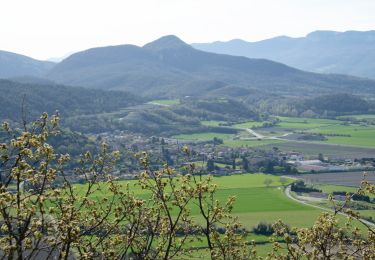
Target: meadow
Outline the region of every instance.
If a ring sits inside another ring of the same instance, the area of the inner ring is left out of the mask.
[[[351,147],[375,148],[375,125],[349,124],[339,120],[329,119],[295,118],[291,117],[276,117],[281,121],[272,128],[260,128],[265,122],[250,121],[237,124],[231,125],[232,128],[236,128],[240,130],[239,135],[210,132],[201,132],[189,134],[182,134],[173,136],[173,138],[186,140],[205,141],[211,140],[215,137],[223,139],[225,145],[231,147],[238,147],[245,146],[252,147],[285,143],[297,143],[301,141],[290,139],[282,137],[286,133],[297,132],[302,132],[316,134],[324,134],[327,140],[323,141],[310,141],[304,145],[309,146],[309,144],[334,145],[339,145]],[[280,137],[281,135],[282,140],[269,139],[259,140],[248,140],[253,137],[243,130],[247,128],[257,128],[255,131],[267,137]],[[202,125],[219,127],[226,122],[220,121],[201,121]]]
[[[327,140],[325,141],[313,141],[319,143],[323,143],[343,145],[347,146],[368,147],[375,147],[375,125],[350,124],[346,124],[341,121],[337,120],[320,119],[300,118],[282,117],[278,117],[281,121],[277,126],[277,128],[286,129],[293,131],[304,131],[308,133],[322,134],[326,136]]]
[[[284,187],[295,180],[288,178],[286,183],[281,183],[278,176],[262,174],[251,174],[246,174],[218,177],[213,177],[213,182],[219,186],[215,196],[218,201],[223,205],[227,200],[230,195],[236,198],[233,210],[231,215],[238,216],[239,220],[247,230],[251,231],[253,227],[261,222],[269,223],[273,223],[281,219],[285,223],[292,227],[308,227],[312,226],[317,218],[323,211],[310,206],[301,204],[289,199],[284,192]],[[260,256],[265,256],[272,248],[271,237],[250,233],[245,239],[257,242],[257,250]],[[133,180],[124,180],[118,182],[122,185],[128,185],[137,196],[144,199],[148,198],[149,194],[136,185],[137,181]],[[190,245],[197,249],[197,256],[205,250],[206,246],[203,238],[203,241],[196,240],[192,241]],[[192,203],[190,209],[191,213],[198,223],[202,221],[197,207]],[[96,195],[98,199],[109,195],[104,186]],[[339,216],[339,223],[344,224],[345,217]],[[85,183],[80,185],[75,185],[76,189],[81,190]],[[264,185],[267,179],[272,181],[269,186]],[[373,213],[366,212],[367,216]]]
[[[269,222],[271,223],[279,219],[283,219],[291,226],[303,227],[310,226],[318,215],[320,211],[308,206],[297,203],[287,198],[284,192],[283,184],[280,181],[280,177],[271,175],[261,174],[244,174],[238,175],[218,177],[214,177],[214,183],[218,185],[218,190],[215,197],[224,204],[229,196],[235,196],[236,200],[234,207],[233,214],[239,217],[240,221],[248,228],[250,229],[261,221]],[[147,198],[148,194],[136,185],[136,180],[124,180],[119,183],[125,186],[129,184],[135,194],[143,198]],[[97,199],[108,195],[107,190],[104,188],[96,194]],[[191,211],[193,215],[198,215],[199,209],[192,206]],[[264,182],[267,178],[273,182],[267,188]],[[85,184],[79,184],[75,185],[76,190],[81,190]],[[293,179],[288,179],[288,183],[292,183]]]
[[[162,105],[167,106],[180,104],[180,100],[178,99],[163,99],[159,100],[154,100],[148,103],[159,105]]]

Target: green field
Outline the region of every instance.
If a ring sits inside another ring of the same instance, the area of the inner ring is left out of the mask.
[[[262,126],[264,122],[248,121],[250,122],[246,122],[233,125],[233,127],[241,129],[251,128],[256,127],[260,127]]]
[[[154,100],[149,103],[160,105],[164,105],[167,106],[180,104],[180,100],[178,99],[164,99],[160,100]]]
[[[310,132],[316,133],[327,134],[332,134],[349,135],[347,136],[327,136],[328,140],[325,142],[336,144],[356,146],[367,147],[375,147],[375,126],[350,125],[336,125],[332,126],[323,127],[311,130]]]
[[[323,184],[314,184],[313,186],[318,189],[322,190],[322,192],[327,193],[332,193],[335,191],[342,191],[355,193],[358,189],[358,188],[346,186],[335,185]]]
[[[233,212],[233,214],[239,216],[240,220],[246,227],[250,229],[255,225],[262,221],[273,222],[279,219],[283,219],[292,226],[307,226],[311,225],[320,212],[320,211],[308,206],[303,205],[290,200],[286,197],[279,181],[280,177],[263,174],[244,174],[232,176],[215,177],[214,181],[219,187],[215,197],[224,204],[229,196],[235,196],[236,200]],[[133,186],[137,181],[121,181],[125,186],[128,182],[134,193],[144,198],[147,198],[147,193],[138,187]],[[104,188],[95,195],[99,198],[109,195]],[[191,211],[193,215],[198,215],[199,209],[192,206]],[[270,187],[266,187],[264,183],[265,179],[273,180]],[[82,190],[82,185],[76,185],[75,188]]]
[[[303,131],[313,133],[326,135],[327,141],[315,141],[313,142],[320,143],[338,144],[341,145],[363,147],[375,147],[375,126],[371,125],[365,125],[353,124],[347,125],[342,123],[344,122],[338,120],[318,119],[302,118],[280,117],[278,118],[282,121],[277,125],[277,128],[286,129],[294,131]],[[336,135],[338,136],[331,136]]]
[[[311,144],[334,144],[346,146],[362,147],[375,148],[375,125],[345,124],[341,120],[301,118],[285,117],[277,117],[281,120],[275,127],[269,128],[262,128],[255,130],[259,133],[267,137],[276,136],[281,136],[286,133],[293,131],[326,135],[327,141],[310,141]],[[252,147],[277,144],[289,142],[292,143],[298,141],[292,140],[274,140],[270,139],[258,140],[248,140],[247,138],[252,137],[245,131],[240,131],[238,135],[210,132],[205,132],[189,134],[182,134],[173,136],[174,138],[186,140],[206,141],[211,140],[215,137],[223,139],[225,145],[231,147],[238,147],[245,146]],[[244,129],[262,126],[263,122],[248,121],[244,123],[232,125],[233,128]],[[219,127],[222,121],[201,121],[202,125]]]
[[[232,215],[237,216],[245,228],[249,230],[253,227],[261,222],[273,223],[281,219],[286,223],[292,227],[308,227],[313,225],[315,221],[322,211],[306,205],[301,204],[289,199],[284,193],[284,188],[280,182],[280,177],[272,175],[260,174],[244,174],[238,175],[219,177],[214,177],[213,181],[218,185],[218,189],[216,193],[215,198],[223,205],[229,196],[233,196],[236,198],[233,210]],[[260,255],[264,256],[272,249],[272,244],[269,237],[250,233],[246,239],[255,241],[262,244],[257,246],[257,250]],[[148,193],[143,190],[138,186],[134,185],[138,182],[132,180],[120,181],[120,184],[126,185],[129,184],[133,192],[141,198],[147,199],[149,197]],[[197,255],[203,252],[206,246],[203,238],[203,241],[195,240],[189,245],[197,248]],[[199,224],[203,220],[199,214],[199,209],[192,203],[189,210]],[[104,185],[98,192],[97,197],[109,197]],[[266,179],[272,180],[271,186],[266,187],[264,183]],[[82,190],[83,185],[75,185],[75,189]],[[338,216],[340,223],[344,223],[344,217]],[[289,179],[284,185],[290,184],[293,180]],[[364,212],[369,216],[373,212]]]
[[[324,127],[331,125],[336,125],[341,123],[343,123],[337,120],[320,119],[304,118],[283,117],[278,117],[281,121],[282,122],[278,123],[277,127],[286,129],[297,130],[312,129]]]
[[[354,115],[342,116],[336,118],[353,118],[359,120],[366,119],[375,120],[375,115],[373,114],[362,114],[358,115]]]

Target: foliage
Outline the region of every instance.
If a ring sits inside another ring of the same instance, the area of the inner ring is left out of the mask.
[[[291,187],[291,191],[298,192],[307,192],[305,193],[314,192],[321,192],[321,190],[311,187],[306,186],[306,184],[301,180],[297,180],[296,182],[292,183]]]
[[[265,235],[269,236],[273,234],[274,232],[274,230],[272,224],[263,222],[260,222],[260,223],[253,227],[252,230],[253,233],[261,235]]]
[[[0,111],[0,119],[9,119],[15,121],[24,117],[23,112],[27,112],[28,120],[32,120],[44,112],[55,113],[56,109],[64,118],[80,115],[94,114],[113,111],[140,103],[142,99],[128,93],[122,92],[95,90],[88,90],[84,88],[74,87],[68,87],[60,85],[51,84],[26,84],[5,80],[0,80],[0,90],[2,94],[0,98],[0,103],[2,107]]]

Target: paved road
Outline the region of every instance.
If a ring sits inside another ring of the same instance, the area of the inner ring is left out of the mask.
[[[255,136],[254,138],[245,138],[240,140],[253,140],[257,139],[270,140],[279,140],[284,141],[297,143],[314,144],[326,145],[330,146],[334,146],[343,147],[341,146],[348,147],[355,147],[357,146],[339,144],[333,143],[326,143],[318,141],[297,140],[283,138],[285,137],[291,134],[292,134],[292,132],[286,133],[280,136],[265,136],[254,131],[253,129],[247,128],[246,131]]]
[[[335,212],[331,209],[326,208],[319,206],[310,204],[304,201],[300,200],[296,198],[291,195],[291,186],[288,186],[284,191],[286,196],[290,199],[295,201],[298,203],[302,204],[319,209],[324,211]],[[359,219],[361,222],[369,226],[374,228],[375,226],[375,224],[366,220],[362,219]],[[346,217],[348,217],[348,215],[344,213],[341,212],[337,213]]]
[[[246,131],[253,135],[254,136],[258,139],[265,139],[266,137],[256,132],[252,129],[250,128],[246,128]]]

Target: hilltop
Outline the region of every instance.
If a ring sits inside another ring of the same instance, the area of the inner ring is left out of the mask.
[[[22,76],[43,76],[56,64],[53,62],[36,60],[26,56],[10,52],[0,51],[0,78],[8,78]]]

